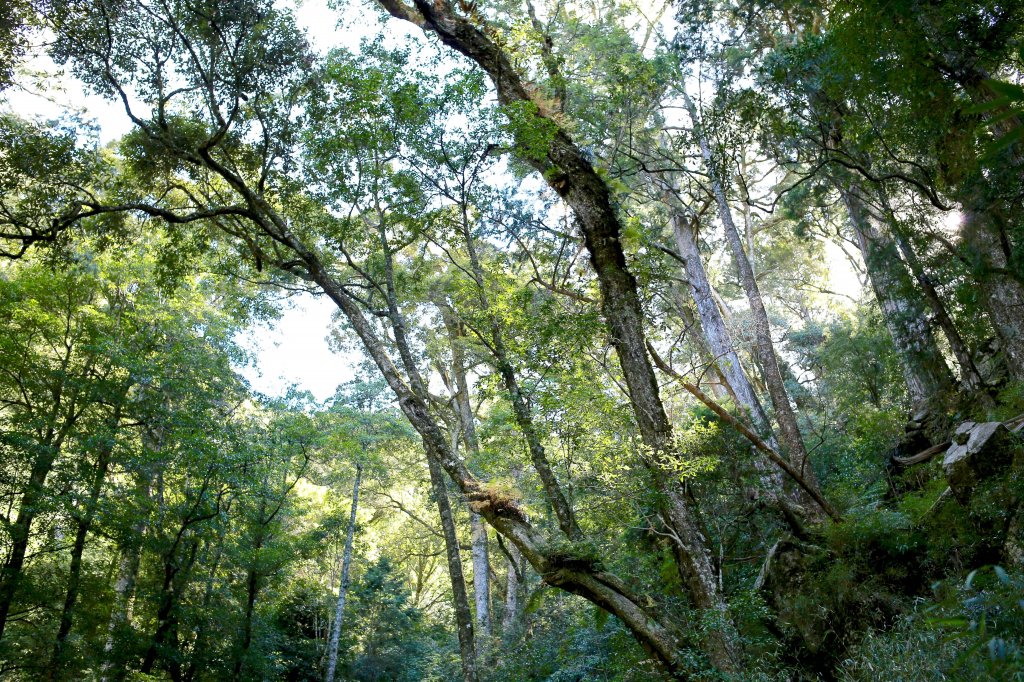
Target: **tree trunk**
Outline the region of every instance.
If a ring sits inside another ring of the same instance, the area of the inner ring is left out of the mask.
[[[807,454],[782,376],[771,335],[770,322],[748,256],[745,251],[725,194],[725,186],[693,101],[683,92],[684,103],[690,116],[711,180],[711,188],[740,279],[748,300],[754,324],[755,341],[753,347],[755,358],[761,367],[766,386],[775,411],[781,438],[791,462],[809,484],[818,487],[815,473],[809,463]]]
[[[256,598],[259,594],[262,582],[258,567],[254,566],[248,569],[246,580],[246,611],[242,621],[242,644],[239,648],[239,652],[234,659],[234,674],[232,678],[237,682],[243,679],[242,674],[245,669],[246,657],[249,653],[249,648],[252,644],[253,638],[253,616],[256,611]],[[257,552],[261,549],[257,547]]]
[[[96,468],[82,515],[78,520],[75,539],[72,550],[66,596],[53,649],[51,667],[51,679],[61,678],[64,665],[66,641],[72,627],[75,607],[80,587],[83,553],[109,467],[117,430],[120,420],[120,406],[117,406],[112,419],[112,428],[107,441],[98,448]]]
[[[203,619],[193,627],[193,639],[192,654],[189,658],[189,663],[183,675],[184,682],[193,682],[196,678],[197,672],[204,667],[207,661],[206,646],[208,619]],[[218,534],[215,547],[210,561],[202,603],[201,611],[207,613],[214,596],[214,587],[223,554],[223,543],[226,529],[222,525],[222,529]],[[225,504],[225,516],[229,512]]]
[[[522,596],[525,586],[525,582],[523,573],[524,565],[520,552],[513,544],[507,547],[508,552],[507,563],[507,579],[505,599],[505,608],[502,620],[502,635],[505,642],[510,642],[520,628],[523,607]]]
[[[16,595],[26,557],[31,529],[37,510],[37,506],[42,500],[44,482],[52,468],[58,452],[56,447],[44,445],[33,462],[27,487],[23,493],[15,522],[9,529],[11,540],[11,547],[0,576],[0,640],[2,638],[11,607]]]
[[[892,236],[899,250],[925,296],[937,323],[946,337],[960,369],[960,381],[966,391],[979,393],[984,387],[984,381],[974,361],[974,357],[949,314],[945,304],[940,297],[932,279],[925,270],[908,238],[897,225],[895,216],[888,203],[884,188],[879,187],[879,192],[889,218],[893,225]]]
[[[706,341],[718,368],[730,386],[740,407],[759,434],[767,439],[772,433],[770,422],[743,367],[721,313],[714,299],[711,285],[697,243],[693,225],[677,214],[672,217],[673,231],[678,252],[683,261],[692,296]]]
[[[192,540],[186,544],[186,556],[183,562],[178,555],[176,543],[163,558],[163,570],[164,576],[158,598],[157,625],[150,643],[143,658],[140,672],[150,675],[157,660],[164,655],[163,648],[174,639],[177,626],[177,617],[175,612],[181,595],[184,591],[188,576],[196,557],[198,549],[198,541]],[[173,680],[180,677],[171,670]]]
[[[974,198],[974,204],[965,202],[962,232],[971,258],[976,265],[975,274],[981,284],[979,288],[1001,347],[1010,377],[1016,380],[1024,380],[1024,286],[1018,278],[1012,276],[1011,251],[1007,237],[993,214],[994,210],[982,200]],[[975,195],[981,194],[980,189]]]
[[[459,543],[454,520],[441,469],[432,457],[427,457],[433,492],[442,526],[456,618],[464,682],[475,682],[478,678],[472,619],[461,560]]]
[[[950,394],[953,390],[953,380],[945,361],[936,344],[925,314],[925,306],[914,288],[906,265],[900,257],[891,235],[859,189],[851,184],[844,184],[840,189],[854,233],[863,256],[868,275],[901,364],[914,411],[927,410],[928,404],[938,396]]]
[[[572,510],[551,467],[533,420],[533,416],[519,385],[515,370],[506,349],[501,324],[491,312],[484,273],[470,228],[466,208],[463,204],[463,232],[481,307],[491,319],[491,349],[495,364],[511,404],[516,422],[526,441],[532,462],[544,489],[546,498],[551,505],[561,530],[570,539],[580,539],[583,535]]]
[[[471,512],[470,517],[472,541],[471,545],[477,634],[483,643],[480,648],[484,657],[490,644],[489,640],[492,635],[492,627],[490,609],[490,592],[488,546],[488,538],[486,526],[478,513]]]
[[[252,640],[254,612],[258,594],[262,586],[262,576],[259,564],[263,540],[261,527],[261,534],[256,544],[253,559],[246,576],[246,602],[243,620],[241,644],[238,648],[235,658],[232,679],[236,682],[241,681]]]
[[[475,417],[473,413],[466,371],[466,364],[463,346],[464,334],[450,307],[441,306],[442,316],[448,333],[452,356],[452,372],[456,384],[455,401],[464,441],[471,457],[475,462],[480,456],[480,448],[475,428]],[[488,538],[486,528],[479,514],[471,510],[470,514],[471,536],[471,547],[477,636],[482,640],[481,653],[486,655],[492,633],[490,610],[490,594],[488,548]]]
[[[127,672],[124,658],[117,645],[117,637],[131,626],[132,606],[141,558],[141,543],[146,530],[147,520],[144,515],[134,524],[132,536],[127,544],[122,547],[117,576],[114,588],[115,595],[107,628],[107,638],[104,645],[100,676],[101,682],[118,682],[124,678]],[[135,500],[149,501],[152,472],[143,470],[138,475],[135,488]]]
[[[357,463],[350,516],[343,553],[338,595],[328,651],[328,664],[324,682],[333,682],[337,665],[338,649],[344,609],[349,583],[350,570],[352,555],[362,469],[362,465]]]
[[[685,330],[699,330],[699,333],[687,335],[687,339],[693,346],[704,368],[703,373],[703,380],[710,388],[713,396],[720,402],[731,402],[742,410],[744,414],[749,414],[732,387],[719,364],[720,358],[712,351],[704,333],[702,325],[688,305],[687,301],[693,301],[692,294],[688,297],[679,287],[672,287],[672,295],[678,307],[678,312]]]

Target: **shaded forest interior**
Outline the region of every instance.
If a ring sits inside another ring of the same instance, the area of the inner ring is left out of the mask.
[[[976,0],[618,0],[558,1],[330,0],[324,5],[265,0],[3,0],[0,20],[0,680],[212,680],[753,680],[1024,680],[1024,2]],[[334,322],[316,331],[354,370],[326,400],[301,385],[260,393],[248,380],[271,351],[253,346],[255,330],[275,325],[288,337],[288,304],[329,302]]]

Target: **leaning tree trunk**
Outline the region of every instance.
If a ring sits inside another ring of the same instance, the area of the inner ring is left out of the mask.
[[[772,435],[770,423],[761,403],[743,367],[721,313],[714,299],[711,286],[697,243],[693,225],[679,215],[673,215],[672,223],[677,249],[682,258],[693,301],[697,310],[702,331],[718,368],[730,386],[738,402],[738,406],[747,416],[754,428],[766,439]]]
[[[43,487],[56,459],[59,447],[52,445],[43,445],[33,462],[27,487],[22,495],[17,516],[14,523],[8,528],[12,544],[0,574],[0,640],[2,638],[8,618],[20,581],[28,549],[31,528],[34,522],[38,506],[43,497]]]
[[[967,344],[960,334],[936,288],[932,278],[925,270],[910,240],[899,222],[890,204],[888,192],[883,184],[875,188],[880,204],[890,225],[892,237],[899,251],[921,289],[935,319],[947,340],[960,368],[960,382],[968,392],[980,392],[984,387],[984,381],[975,363],[974,358]]]
[[[251,211],[249,218],[263,231],[285,246],[299,259],[306,274],[338,307],[394,394],[405,417],[420,435],[428,458],[442,467],[478,512],[502,535],[517,546],[531,566],[551,585],[581,596],[619,618],[639,642],[668,670],[679,670],[684,646],[675,633],[676,628],[663,621],[668,614],[657,613],[645,605],[649,600],[643,595],[634,593],[613,574],[585,566],[567,567],[546,551],[546,541],[516,508],[497,508],[490,503],[490,496],[455,454],[422,395],[412,387],[422,388],[422,380],[412,377],[406,380],[390,356],[384,342],[367,318],[360,305],[330,273],[317,254],[288,229],[286,221],[265,201],[228,170],[211,160],[206,160],[211,167],[228,179],[243,194]]]
[[[724,319],[715,298],[696,240],[694,225],[676,213],[672,220],[677,249],[683,261],[693,300],[700,319],[700,325],[718,370],[722,375],[741,409],[747,416],[754,429],[774,449],[778,449],[768,418],[757,395],[742,366]],[[769,505],[777,509],[798,535],[803,533],[800,516],[807,512],[797,505],[803,496],[797,487],[791,491],[792,499],[788,499],[782,472],[767,460],[761,451],[753,448],[753,465]],[[748,494],[756,497],[756,491],[751,490]]]
[[[362,470],[362,465],[357,463],[356,472],[353,488],[353,495],[349,521],[343,553],[338,595],[328,651],[328,663],[324,682],[334,682],[337,663],[339,642],[344,610],[348,589],[358,502]]]
[[[770,324],[761,294],[748,256],[745,251],[725,193],[725,184],[693,101],[683,92],[684,103],[697,136],[702,156],[710,176],[711,188],[741,282],[749,303],[754,325],[754,354],[761,367],[765,383],[775,411],[781,438],[791,462],[809,484],[817,487],[816,475],[809,463],[806,450],[781,372],[771,335]]]
[[[536,128],[545,131],[545,149],[538,154],[536,141],[532,139],[531,151],[521,150],[522,159],[532,165],[575,212],[599,284],[602,310],[619,362],[647,456],[643,459],[661,499],[660,512],[673,534],[680,573],[696,606],[724,623],[728,622],[727,605],[717,583],[708,545],[695,514],[672,471],[660,465],[661,458],[673,449],[672,432],[646,346],[642,310],[636,280],[627,266],[621,240],[621,223],[611,200],[610,190],[584,153],[552,115],[543,101],[537,102],[499,44],[492,39],[489,27],[479,28],[475,19],[460,16],[449,1],[414,0],[414,7],[397,0],[380,0],[380,4],[391,14],[435,33],[442,42],[471,59],[487,73],[496,88],[498,100],[502,105],[525,104]],[[731,626],[710,628],[705,642],[707,654],[722,670],[731,670],[737,661]]]
[[[953,391],[953,378],[944,359],[935,342],[926,314],[924,303],[914,288],[906,265],[900,257],[892,237],[859,189],[851,184],[841,184],[839,188],[845,204],[850,222],[864,259],[868,275],[901,364],[911,401],[915,411],[927,409],[929,402]]]

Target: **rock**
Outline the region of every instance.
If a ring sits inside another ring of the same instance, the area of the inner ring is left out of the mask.
[[[964,422],[958,427],[943,461],[943,468],[953,494],[960,503],[967,504],[975,486],[982,481],[1005,472],[1016,462],[1024,461],[1024,441],[1000,422],[988,422],[984,423]]]

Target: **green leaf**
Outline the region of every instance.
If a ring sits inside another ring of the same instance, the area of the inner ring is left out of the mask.
[[[602,630],[607,622],[609,617],[609,613],[599,606],[595,606],[594,613],[594,620],[596,629]]]
[[[532,592],[524,609],[524,614],[531,614],[537,611],[543,603],[550,595],[553,591],[550,587],[543,586]]]
[[[989,79],[983,82],[990,88],[998,94],[1016,101],[1024,101],[1024,87],[1016,84],[994,79]]]

